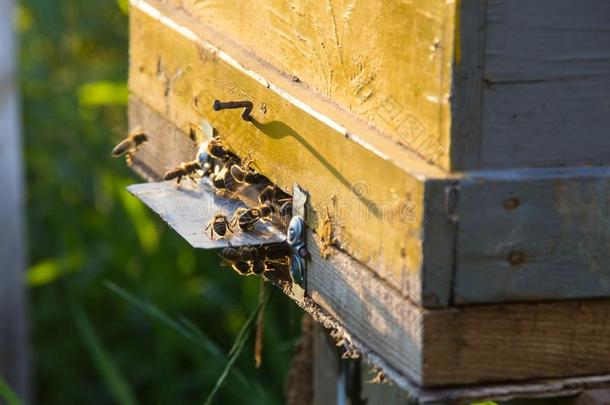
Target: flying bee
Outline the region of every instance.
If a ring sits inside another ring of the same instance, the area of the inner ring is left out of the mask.
[[[266,178],[251,168],[252,160],[247,158],[241,165],[237,164],[232,165],[230,171],[231,174],[236,181],[240,183],[253,184],[259,184]]]
[[[222,143],[219,137],[213,137],[208,143],[207,150],[209,154],[213,157],[217,159],[221,159],[221,160],[233,157],[233,155]]]
[[[193,161],[181,163],[179,166],[166,172],[164,176],[164,180],[170,180],[177,179],[177,184],[179,184],[183,177],[187,177],[197,184],[195,177],[202,168],[198,160]]]
[[[204,229],[204,233],[210,230],[210,238],[214,240],[214,234],[221,238],[223,238],[227,235],[227,231],[233,232],[231,226],[227,218],[224,214],[216,214],[210,221]]]
[[[253,230],[258,221],[265,222],[269,221],[274,211],[271,205],[263,204],[259,206],[251,208],[238,208],[234,214],[231,222],[232,226],[237,225],[243,232],[248,232]]]
[[[113,148],[112,153],[112,157],[118,157],[122,155],[125,155],[128,166],[131,166],[132,162],[132,155],[136,152],[138,147],[142,144],[148,140],[147,135],[140,131],[135,131],[130,134]]]

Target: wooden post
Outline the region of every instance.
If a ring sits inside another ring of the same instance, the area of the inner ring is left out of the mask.
[[[23,273],[25,266],[23,212],[23,190],[19,116],[18,107],[16,60],[16,38],[12,23],[15,4],[14,0],[0,0],[0,45],[0,267],[0,375],[23,400],[27,401],[28,378],[26,324]]]

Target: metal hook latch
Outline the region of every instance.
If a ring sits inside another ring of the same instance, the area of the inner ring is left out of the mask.
[[[250,115],[253,108],[253,103],[249,101],[236,101],[222,102],[218,100],[215,100],[213,106],[213,111],[220,111],[226,109],[237,109],[244,108],[241,118],[246,121],[252,121],[252,116]]]

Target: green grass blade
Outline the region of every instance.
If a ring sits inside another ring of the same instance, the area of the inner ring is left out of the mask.
[[[214,387],[206,399],[204,405],[211,405],[214,398],[221,387],[236,361],[239,357],[248,339],[249,334],[251,333],[255,325],[255,321],[260,311],[264,311],[270,299],[272,290],[268,288],[265,292],[265,296],[263,300],[256,309],[250,316],[244,324],[238,335],[232,348],[231,349],[229,359],[223,371],[216,382]]]
[[[21,401],[16,394],[2,378],[0,378],[0,398],[4,399],[8,405],[22,405]]]
[[[132,305],[174,330],[176,333],[194,343],[205,351],[211,356],[218,361],[219,364],[223,364],[228,360],[216,343],[202,332],[194,323],[184,317],[180,317],[181,323],[173,319],[162,311],[154,304],[140,299],[134,296],[113,282],[106,280],[103,284],[113,292]],[[259,384],[253,383],[249,380],[238,370],[233,370],[233,374],[242,385],[248,388],[253,388],[264,395],[264,390]]]
[[[247,386],[255,389],[257,394],[262,397],[267,397],[267,393],[266,393],[261,385],[255,382],[254,383],[250,380],[248,380],[243,376],[239,370],[232,370],[235,376],[236,376]],[[200,328],[191,321],[186,318],[180,317],[182,323],[191,330],[192,330],[194,334],[204,336],[204,335]],[[228,359],[221,353],[223,363]]]
[[[72,305],[72,311],[78,329],[88,349],[94,364],[107,386],[115,400],[120,404],[127,405],[134,405],[137,403],[134,395],[124,377],[104,347],[85,312],[80,306]]]

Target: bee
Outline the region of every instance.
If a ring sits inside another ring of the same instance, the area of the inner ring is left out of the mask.
[[[202,169],[199,161],[195,160],[194,161],[186,162],[181,163],[179,166],[166,172],[164,176],[164,180],[168,180],[177,179],[177,184],[179,184],[183,177],[187,177],[197,184],[194,176],[197,175],[198,171]]]
[[[280,260],[289,257],[292,253],[291,247],[285,243],[277,243],[279,244],[274,244],[261,246],[262,255],[267,259],[272,261],[275,260]]]
[[[112,153],[112,157],[118,157],[122,155],[125,155],[128,166],[132,166],[132,155],[136,152],[138,147],[142,144],[148,140],[147,135],[140,131],[135,131],[130,134],[113,148]]]
[[[264,258],[265,264],[265,271],[288,271],[290,267],[291,253],[292,255],[291,247],[285,243],[284,243],[261,246],[261,253]]]
[[[282,217],[291,216],[292,214],[292,198],[278,187],[273,185],[268,185],[259,193],[258,198],[260,204],[269,204],[273,206],[279,207],[278,212]]]
[[[208,154],[217,159],[223,160],[228,158],[232,158],[234,156],[222,143],[219,137],[213,137],[208,143],[207,150]]]
[[[252,266],[250,262],[253,256],[253,252],[251,247],[245,247],[237,248],[230,245],[222,250],[220,255],[224,260],[224,264],[228,264],[239,274],[243,275],[247,275],[251,273]]]
[[[247,246],[236,248],[230,245],[223,249],[220,256],[237,272],[242,275],[257,274],[262,274],[266,269],[265,260],[261,253],[260,248],[249,246]]]
[[[251,166],[252,160],[247,158],[241,165],[237,164],[233,164],[231,167],[230,172],[232,176],[236,181],[240,183],[253,184],[258,184],[265,180],[264,176],[256,172]]]
[[[265,222],[269,221],[274,212],[272,206],[265,204],[259,205],[261,206],[250,208],[238,208],[234,214],[231,222],[232,226],[238,225],[239,229],[245,232],[248,232],[253,230],[257,222],[261,221]]]
[[[292,199],[289,199],[289,200],[282,203],[280,207],[279,212],[280,216],[284,217],[288,217],[292,216],[292,207],[293,209]]]
[[[330,255],[330,247],[338,242],[334,236],[333,224],[328,208],[326,207],[325,215],[322,221],[321,229],[320,229],[319,233],[321,241],[320,255],[323,259],[327,259]]]
[[[209,176],[212,183],[215,188],[220,191],[223,191],[227,189],[227,181],[229,173],[227,166],[215,165],[214,170]]]
[[[285,272],[289,270],[290,266],[290,259],[291,258],[287,257],[282,259],[276,260],[265,259],[264,264],[265,262],[265,272],[273,272],[271,271]]]
[[[227,231],[233,232],[230,224],[227,218],[224,214],[216,214],[210,221],[204,229],[204,233],[210,230],[210,238],[214,240],[214,234],[221,238],[223,238],[227,235]]]

